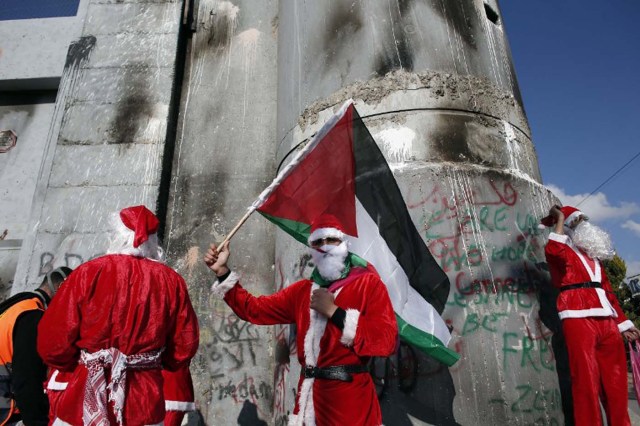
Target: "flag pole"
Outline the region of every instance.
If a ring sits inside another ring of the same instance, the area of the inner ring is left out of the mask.
[[[247,221],[249,217],[255,210],[255,208],[250,208],[235,226],[227,235],[224,239],[220,244],[219,247],[222,248],[226,243],[230,241],[230,240],[243,224]]]

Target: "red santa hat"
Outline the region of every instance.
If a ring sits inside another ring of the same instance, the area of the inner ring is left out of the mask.
[[[559,208],[564,215],[565,219],[564,224],[568,226],[576,219],[582,216],[584,220],[589,220],[588,216],[586,216],[583,212],[576,208],[571,206],[566,206]],[[541,220],[541,224],[547,227],[555,225],[557,219],[550,215],[545,217]]]
[[[337,218],[330,214],[324,213],[313,220],[311,227],[311,233],[308,239],[309,244],[310,242],[325,238],[337,238],[343,241],[345,236],[343,227]]]
[[[156,233],[159,227],[159,219],[150,211],[144,205],[128,207],[120,211],[120,217],[124,225],[135,233],[133,244],[135,249],[148,240],[149,236]]]

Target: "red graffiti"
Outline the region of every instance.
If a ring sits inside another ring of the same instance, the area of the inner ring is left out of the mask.
[[[483,260],[482,252],[478,246],[474,244],[466,246],[463,239],[457,236],[442,238],[431,242],[428,246],[429,250],[440,265],[444,272],[456,271],[460,271],[463,266],[467,265],[471,267],[480,265]]]

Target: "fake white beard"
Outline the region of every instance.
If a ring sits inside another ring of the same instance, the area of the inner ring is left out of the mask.
[[[613,258],[615,251],[610,237],[607,232],[595,225],[590,224],[589,222],[583,221],[577,225],[570,234],[570,236],[574,244],[592,258],[597,258],[601,260],[607,260]]]
[[[159,241],[156,234],[149,235],[149,239],[137,248],[133,247],[133,242],[135,233],[124,225],[120,218],[118,213],[111,217],[111,223],[113,230],[113,236],[107,251],[108,254],[126,254],[139,257],[143,257],[163,262],[165,261],[165,256],[164,251],[160,246]]]
[[[318,271],[323,278],[329,281],[334,281],[339,279],[345,267],[345,260],[348,254],[347,242],[343,241],[340,245],[325,245],[319,248],[321,251],[311,248],[311,255],[314,263],[318,269]]]

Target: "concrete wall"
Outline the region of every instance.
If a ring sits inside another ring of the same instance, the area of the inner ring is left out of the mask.
[[[82,1],[79,6],[78,15],[74,17],[2,21],[0,25],[0,130],[12,130],[18,135],[18,145],[8,152],[0,155],[0,235],[5,235],[0,240],[0,299],[4,299],[11,291],[24,237],[29,234],[29,214],[48,143],[50,130],[54,127],[55,97],[67,54],[69,43],[81,33],[83,16],[89,1]]]
[[[552,200],[543,186],[496,2],[473,0],[431,2],[378,0],[356,2],[272,0],[266,2],[205,0],[195,1],[193,33],[187,42],[179,39],[181,0],[94,0],[83,2],[82,30],[69,46],[46,139],[41,144],[39,175],[30,174],[34,195],[28,220],[22,217],[23,243],[12,293],[33,287],[49,269],[63,264],[73,267],[105,251],[109,213],[128,205],[143,203],[165,216],[165,241],[171,263],[186,279],[200,320],[202,345],[192,365],[198,412],[188,420],[208,424],[285,425],[293,405],[298,374],[292,330],[288,326],[258,327],[240,321],[223,303],[210,297],[211,274],[201,263],[204,248],[225,235],[274,176],[278,164],[294,146],[315,132],[336,106],[351,97],[393,169],[414,222],[451,282],[449,300],[442,314],[453,329],[453,346],[463,358],[449,370],[408,347],[389,360],[376,360],[376,372],[385,380],[380,389],[385,425],[428,424],[562,424],[556,365],[550,347],[555,315],[542,255],[543,238],[535,225]],[[242,274],[243,285],[256,294],[269,294],[308,274],[310,265],[303,248],[258,216],[252,217],[233,240],[232,267]]]
[[[18,105],[0,106],[0,130],[9,129],[15,132],[17,136],[17,142],[15,146],[5,153],[0,153],[0,216],[0,236],[0,300],[10,293],[22,243],[25,237],[29,233],[28,224],[28,213],[31,208],[33,195],[36,187],[40,165],[43,158],[49,125],[52,119],[54,108],[54,104],[36,104],[32,105]]]
[[[175,67],[178,34],[182,3],[175,1],[125,1],[91,0],[88,5],[80,37],[70,45],[63,72],[54,117],[29,221],[30,233],[21,252],[13,293],[31,287],[51,268],[63,265],[73,266],[103,253],[106,249],[109,214],[129,205],[144,204],[154,209],[158,199]]]
[[[453,329],[453,345],[463,358],[450,370],[421,355],[419,351],[406,346],[400,355],[377,367],[385,383],[380,397],[386,425],[421,424],[562,424],[563,416],[549,327],[554,326],[553,295],[540,296],[549,279],[544,267],[543,239],[536,225],[553,198],[541,185],[537,160],[512,67],[510,54],[496,3],[477,0],[450,2],[387,1],[338,3],[325,0],[302,4],[294,0],[280,2],[279,33],[278,160],[283,159],[297,143],[312,135],[339,104],[351,98],[392,167],[416,225],[451,284],[448,303],[441,315]],[[300,266],[305,264],[302,246],[292,244],[289,237],[278,232],[276,242],[277,285],[285,285],[300,277]],[[292,363],[290,369],[277,370],[278,400],[292,401],[291,383],[295,383],[299,368]],[[285,408],[276,407],[276,421],[286,418]]]
[[[209,244],[221,240],[244,214],[246,209],[275,175],[277,2],[200,0],[195,15],[195,32],[190,39],[181,104],[181,118],[175,152],[165,241],[169,256],[190,285],[191,295],[200,320],[201,347],[190,368],[195,379],[197,400],[202,420],[210,425],[259,424],[258,419],[271,420],[273,389],[273,328],[253,326],[238,319],[222,301],[211,298],[209,289],[215,276],[203,266],[202,257]],[[273,293],[274,228],[259,217],[253,217],[232,242],[233,257],[230,264],[242,274],[244,285],[260,295]]]
[[[77,16],[40,19],[30,19],[7,21],[2,21],[0,28],[0,90],[12,90],[56,89],[62,73],[69,44],[80,35],[83,19],[89,0],[80,0]]]

